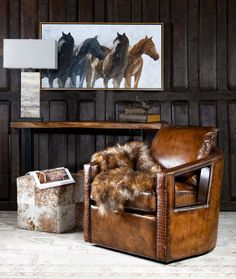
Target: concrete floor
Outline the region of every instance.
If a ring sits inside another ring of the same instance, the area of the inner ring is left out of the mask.
[[[78,279],[82,278],[97,279],[114,278],[112,279],[145,278],[151,279],[154,278],[161,279],[166,278],[170,279],[175,278],[202,278],[206,279],[215,278],[236,278],[236,212],[221,212],[220,217],[219,233],[217,247],[211,252],[205,255],[167,265],[141,258],[97,247],[83,241],[83,234],[77,232],[61,234],[53,234],[40,232],[20,230],[16,228],[16,212],[2,212],[0,214],[0,278],[9,279],[7,278],[54,279]]]

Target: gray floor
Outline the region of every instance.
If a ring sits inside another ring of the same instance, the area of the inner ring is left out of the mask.
[[[84,242],[82,233],[77,232],[62,234],[52,234],[40,232],[28,231],[20,230],[16,228],[16,212],[0,212],[0,277],[5,279],[12,278],[64,279],[85,278],[112,278],[116,279],[141,278],[156,278],[160,279],[165,278],[199,278],[236,278],[236,212],[222,212],[220,216],[220,221],[218,241],[217,246],[212,252],[202,256],[166,265],[152,261],[129,255],[100,248]]]

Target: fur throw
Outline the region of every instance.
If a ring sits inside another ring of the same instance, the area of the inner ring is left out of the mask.
[[[103,151],[94,154],[91,159],[91,164],[100,166],[100,172],[94,179],[92,183],[92,196],[99,208],[99,212],[101,215],[105,215],[110,211],[115,210],[122,211],[127,200],[133,200],[140,192],[147,191],[151,192],[154,190],[156,183],[156,173],[161,170],[160,165],[154,163],[150,155],[150,151],[146,143],[133,141],[126,144],[108,148]]]

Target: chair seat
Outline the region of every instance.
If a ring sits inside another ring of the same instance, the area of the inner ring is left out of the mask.
[[[156,194],[153,192],[142,192],[132,201],[127,201],[125,205],[125,210],[130,211],[137,211],[145,213],[155,213],[156,211]],[[175,187],[175,193],[176,191],[175,200],[175,205],[176,207],[192,205],[196,202],[197,194],[196,187],[190,185],[182,182],[176,182]],[[93,197],[91,196],[92,201],[93,200],[94,204],[97,204],[96,203]]]

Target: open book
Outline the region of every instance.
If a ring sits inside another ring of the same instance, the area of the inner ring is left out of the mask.
[[[61,167],[59,168],[57,168],[48,170],[36,171],[29,172],[26,174],[33,176],[37,185],[38,188],[41,189],[45,189],[49,188],[54,187],[65,185],[75,183],[75,182],[72,176],[67,168]]]

